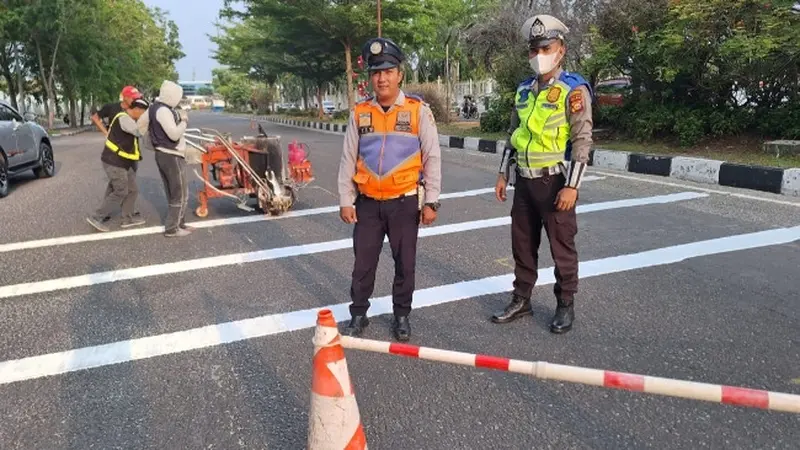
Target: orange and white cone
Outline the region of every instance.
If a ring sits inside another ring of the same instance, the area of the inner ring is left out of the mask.
[[[313,370],[309,419],[308,450],[367,450],[366,440],[357,404],[337,326],[332,313],[329,309],[324,309],[319,312],[314,340]]]

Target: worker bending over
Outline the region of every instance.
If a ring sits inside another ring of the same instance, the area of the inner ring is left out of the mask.
[[[128,110],[116,114],[109,124],[107,139],[101,157],[103,167],[109,179],[109,188],[106,192],[102,205],[86,220],[97,230],[105,232],[110,230],[103,222],[106,217],[110,217],[116,207],[121,205],[122,213],[122,228],[145,224],[144,220],[138,217],[134,217],[134,205],[138,195],[138,189],[136,181],[136,174],[138,167],[138,163],[142,158],[139,146],[140,127],[137,122],[150,105],[144,98],[138,98],[132,101]]]

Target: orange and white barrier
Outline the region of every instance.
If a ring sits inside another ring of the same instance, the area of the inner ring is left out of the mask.
[[[356,450],[367,449],[366,439],[357,404],[337,326],[331,311],[326,309],[319,311],[314,339],[314,349],[310,412],[309,410],[308,450]]]
[[[800,413],[800,396],[790,394],[721,385],[717,385],[641,375],[548,363],[543,361],[533,362],[485,355],[465,353],[411,345],[343,336],[340,343],[344,348],[383,353],[468,366],[500,370],[528,375],[542,379],[550,379],[660,395],[707,401],[740,406],[796,413]]]

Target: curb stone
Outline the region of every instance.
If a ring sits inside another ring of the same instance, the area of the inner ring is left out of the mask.
[[[800,168],[790,168],[786,169],[733,163],[717,160],[679,156],[642,154],[596,148],[590,152],[589,165],[594,167],[691,181],[800,197]],[[439,144],[452,148],[478,151],[488,153],[502,153],[505,142],[472,137],[459,137],[439,134]],[[266,117],[256,117],[256,119],[290,126],[320,129],[341,133],[346,131],[347,125],[302,120]]]
[[[77,129],[65,132],[61,132],[57,133],[49,132],[48,133],[51,138],[64,137],[72,136],[86,132],[91,130],[95,126],[86,126],[82,128]]]

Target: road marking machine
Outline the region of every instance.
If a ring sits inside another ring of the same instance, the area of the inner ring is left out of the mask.
[[[233,141],[230,134],[223,134],[216,130],[207,128],[187,129],[185,135],[187,145],[186,158],[188,164],[201,166],[192,168],[193,172],[203,183],[203,188],[197,192],[199,204],[194,213],[201,218],[208,216],[208,199],[226,197],[234,200],[238,208],[251,213],[256,209],[246,204],[250,198],[257,198],[257,206],[264,214],[279,215],[289,210],[296,201],[298,190],[310,184],[314,179],[305,145],[294,141],[290,145],[289,158],[284,158],[280,135],[267,135],[259,123],[259,134],[253,137],[245,136],[239,141]]]

